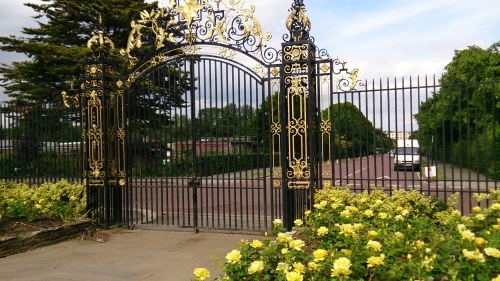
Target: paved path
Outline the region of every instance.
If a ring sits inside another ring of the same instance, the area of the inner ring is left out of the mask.
[[[103,244],[92,240],[80,238],[41,248],[29,252],[13,255],[0,259],[0,280],[4,281],[11,280],[36,281],[49,280],[53,281],[88,280],[102,281],[121,280],[143,280],[188,281],[195,277],[192,270],[197,267],[204,267],[210,270],[212,279],[219,276],[218,266],[214,264],[214,258],[219,255],[222,259],[243,239],[263,239],[259,235],[231,234],[205,232],[201,233],[145,230],[112,229],[104,233],[110,235]]]

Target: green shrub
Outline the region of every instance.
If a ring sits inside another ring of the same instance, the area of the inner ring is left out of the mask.
[[[475,206],[472,215],[465,217],[451,207],[446,207],[436,199],[425,197],[418,191],[395,190],[389,197],[382,189],[370,192],[354,193],[347,188],[332,188],[318,191],[315,197],[314,211],[306,211],[304,220],[295,220],[295,226],[291,232],[279,232],[282,228],[281,220],[276,220],[273,231],[277,231],[277,237],[272,239],[267,237],[262,240],[244,241],[234,250],[226,255],[221,265],[222,280],[403,280],[500,280],[500,192],[496,191],[490,194],[491,206],[485,210]],[[198,267],[195,272],[196,280],[205,280],[207,275]],[[452,199],[448,206],[455,206]]]
[[[0,181],[0,218],[25,218],[31,221],[44,217],[59,217],[65,220],[72,220],[80,217],[86,212],[86,205],[85,186],[77,183],[70,183],[64,180],[56,183],[45,183],[39,186],[30,186],[26,184]]]

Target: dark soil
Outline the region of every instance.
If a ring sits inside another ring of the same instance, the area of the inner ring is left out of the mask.
[[[0,239],[10,237],[23,236],[27,235],[34,231],[38,231],[46,229],[64,225],[66,223],[60,218],[41,218],[31,222],[26,219],[8,219],[0,221]]]

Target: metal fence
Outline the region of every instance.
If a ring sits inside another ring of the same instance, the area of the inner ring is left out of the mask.
[[[40,184],[44,182],[52,182],[64,179],[71,181],[82,181],[82,162],[81,129],[78,115],[63,107],[35,106],[22,106],[11,103],[5,102],[0,105],[0,179],[18,182],[22,181],[31,184]]]
[[[493,76],[477,76],[465,82],[443,84],[435,77],[366,81],[354,91],[332,91],[321,83],[322,79],[318,76],[319,140],[320,162],[318,166],[319,187],[348,186],[355,191],[369,190],[378,186],[390,192],[397,188],[421,190],[425,194],[442,199],[458,194],[458,208],[466,215],[476,203],[473,194],[497,190],[500,176],[500,130],[498,124],[499,81]],[[123,200],[119,208],[127,206],[127,221],[137,225],[170,225],[180,227],[259,230],[269,229],[272,219],[282,217],[282,191],[274,182],[281,179],[281,168],[277,163],[279,149],[273,145],[276,136],[270,126],[276,106],[272,91],[260,94],[256,100],[248,100],[252,87],[230,98],[205,95],[199,90],[196,99],[191,100],[192,107],[172,107],[168,122],[159,121],[160,126],[155,128],[139,123],[128,127],[127,160],[129,181],[123,192]],[[66,108],[24,107],[3,103],[0,109],[0,180],[25,181],[33,184],[64,179],[82,181],[82,160],[81,129],[77,114]],[[420,162],[417,169],[394,169],[396,138],[418,139]],[[140,117],[145,107],[134,107],[134,103],[130,103],[127,110],[134,113],[135,118]],[[224,81],[221,93],[229,93],[233,84]],[[196,87],[204,90],[204,80],[198,80]],[[240,74],[243,82],[250,79],[244,75]],[[298,202],[302,207],[307,202]],[[208,61],[200,65],[213,63]]]
[[[486,193],[490,190],[497,190],[500,177],[500,129],[498,121],[499,83],[498,78],[490,73],[480,74],[464,79],[448,80],[446,84],[442,83],[443,77],[423,77],[364,81],[359,90],[333,92],[328,95],[323,95],[322,125],[328,129],[322,130],[322,148],[323,164],[320,168],[322,186],[350,185],[351,189],[359,191],[377,187],[385,188],[388,192],[397,188],[410,189],[419,189],[425,194],[442,199],[448,198],[455,193],[459,194],[457,208],[466,214],[478,203],[473,197],[473,193]],[[398,155],[396,139],[413,139],[419,142],[418,158],[408,160],[413,164],[406,167],[396,162],[405,160],[403,155]],[[412,160],[419,160],[418,165]]]

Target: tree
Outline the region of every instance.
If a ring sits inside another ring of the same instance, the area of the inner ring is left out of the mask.
[[[125,74],[128,57],[119,55],[119,49],[127,46],[132,20],[141,18],[145,11],[155,11],[158,2],[148,3],[144,1],[120,0],[81,1],[71,0],[43,0],[42,4],[29,3],[24,5],[32,8],[37,14],[34,18],[38,20],[38,28],[23,28],[24,37],[0,37],[0,50],[27,54],[29,60],[1,66],[0,71],[3,76],[0,80],[1,85],[6,89],[6,93],[11,99],[11,108],[3,108],[7,112],[19,107],[29,106],[37,110],[44,110],[38,116],[47,116],[56,114],[52,109],[62,106],[61,91],[69,89],[71,83],[81,78],[84,65],[91,53],[86,44],[90,38],[99,28],[113,41],[116,48],[111,55],[120,73]],[[159,67],[137,81],[134,87],[127,92],[127,119],[132,131],[147,128],[163,129],[170,124],[172,108],[184,106],[182,95],[191,88],[188,72],[181,69],[185,62],[175,62],[168,65]],[[130,54],[139,58],[154,51],[154,37],[149,30],[143,30],[142,48],[137,48]],[[69,120],[65,120],[61,118],[50,118],[62,122],[78,122],[75,115]],[[18,118],[28,118],[27,114]],[[167,21],[168,17],[159,20]],[[169,47],[171,43],[164,43]],[[51,127],[58,127],[55,123]]]
[[[252,121],[255,119],[254,114],[254,109],[249,105],[238,106],[235,104],[231,103],[221,108],[207,108],[199,110],[196,125],[199,129],[197,137],[231,137],[235,136],[246,137],[253,137]]]
[[[0,71],[3,76],[0,81],[7,95],[12,98],[14,104],[39,104],[57,106],[62,104],[60,92],[69,88],[70,82],[76,80],[81,76],[85,59],[89,53],[86,44],[92,34],[96,29],[99,19],[102,18],[104,30],[114,42],[115,46],[125,46],[129,31],[131,19],[139,17],[140,12],[145,9],[149,10],[157,6],[157,2],[148,4],[141,0],[109,0],[95,1],[59,0],[42,0],[42,4],[25,3],[38,14],[34,17],[38,23],[38,28],[23,28],[24,37],[8,36],[0,36],[0,50],[7,52],[23,53],[30,59],[22,62],[15,62],[11,65],[2,64]]]
[[[434,137],[438,140],[451,143],[469,136],[468,130],[474,128],[474,135],[481,133],[493,125],[498,125],[498,118],[494,120],[494,112],[500,110],[500,97],[497,90],[495,94],[493,82],[500,74],[500,41],[485,50],[474,45],[464,50],[456,50],[454,58],[445,68],[445,72],[440,80],[441,86],[440,90],[427,100],[421,104],[419,112],[414,116],[418,123],[421,136]]]
[[[485,50],[476,46],[471,46],[464,50],[456,50],[453,59],[445,68],[445,72],[440,80],[441,85],[440,89],[420,105],[419,112],[414,116],[419,125],[419,138],[423,144],[427,144],[432,150],[442,147],[450,147],[445,151],[440,149],[432,156],[447,162],[469,167],[479,172],[490,173],[494,178],[497,173],[494,167],[500,167],[500,158],[498,153],[495,149],[495,131],[500,130],[498,114],[500,107],[500,96],[498,90],[498,78],[500,74],[500,41]]]
[[[386,150],[390,145],[390,139],[381,130],[375,129],[373,125],[355,105],[346,101],[345,103],[335,104],[322,111],[322,119],[325,120],[330,116],[331,127],[330,140],[326,140],[324,135],[323,147],[323,151],[329,151],[333,158],[353,157],[357,157],[369,154],[373,154],[378,149]],[[325,155],[325,160],[330,159],[329,156]]]

